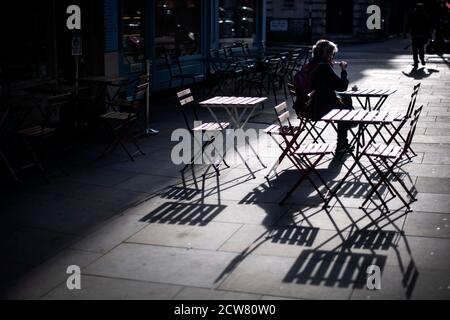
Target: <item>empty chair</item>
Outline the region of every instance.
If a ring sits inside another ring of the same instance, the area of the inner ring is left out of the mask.
[[[208,170],[211,165],[219,176],[220,174],[220,165],[223,163],[227,167],[229,167],[225,160],[225,155],[215,148],[214,143],[216,141],[217,135],[221,134],[231,125],[228,123],[222,123],[210,122],[202,123],[198,115],[195,100],[190,89],[187,89],[177,93],[178,100],[182,110],[186,127],[195,141],[201,148],[197,154],[193,154],[189,163],[188,162],[181,171],[183,174],[190,166],[194,171],[194,165],[199,162],[198,159],[201,158],[200,163],[205,164],[204,157],[209,165]],[[216,155],[215,159],[212,159],[204,153],[208,147],[212,147],[216,151]],[[201,140],[196,140],[200,137],[194,133],[200,133]]]
[[[169,89],[172,89],[173,81],[181,81],[180,87],[184,87],[186,80],[190,80],[193,85],[204,80],[204,75],[201,73],[188,73],[184,72],[178,57],[172,57],[169,53],[165,52],[164,56],[169,73],[170,76]]]
[[[108,129],[111,140],[100,156],[100,158],[107,154],[113,152],[119,145],[121,147],[132,161],[135,161],[135,155],[138,154],[145,155],[139,145],[136,136],[133,134],[129,134],[131,129],[137,120],[137,115],[145,106],[147,94],[147,91],[149,87],[148,77],[142,75],[137,82],[132,96],[129,98],[119,98],[113,101],[109,104],[113,111],[108,112],[100,116],[100,119],[104,122]],[[137,151],[133,153],[129,151],[125,144],[125,139],[130,137]]]
[[[393,143],[389,144],[372,144],[363,147],[363,156],[367,157],[380,179],[376,183],[369,179],[369,183],[372,188],[361,207],[362,208],[370,201],[375,202],[374,194],[378,196],[377,197],[385,208],[388,213],[389,211],[387,202],[379,190],[381,186],[385,185],[393,197],[398,197],[409,211],[411,210],[410,203],[404,197],[395,187],[391,180],[392,178],[396,180],[411,199],[412,202],[417,201],[414,194],[409,190],[399,175],[395,170],[399,168],[399,163],[406,157],[412,143],[416,129],[423,107],[423,106],[416,110],[411,118],[404,118],[402,126],[407,125],[408,121],[411,125],[403,147]]]
[[[299,146],[297,141],[301,133],[301,129],[299,125],[296,126],[292,124],[289,117],[285,120],[287,121],[287,125],[281,125],[280,123],[274,124],[265,129],[264,132],[270,136],[278,146],[282,152],[282,153],[276,162],[266,175],[266,179],[270,180],[272,172],[276,173],[277,169],[287,157],[295,164],[295,160],[291,157],[290,149],[294,148],[298,148]],[[277,116],[286,112],[289,114],[286,103],[282,103],[274,108]],[[280,140],[281,136],[283,138]]]
[[[58,156],[56,153],[55,148],[45,143],[49,143],[50,139],[56,136],[60,121],[60,115],[64,108],[69,108],[72,102],[72,96],[70,92],[65,94],[57,95],[48,97],[46,106],[40,108],[42,118],[40,123],[26,128],[19,129],[17,133],[22,139],[27,151],[30,156],[31,163],[18,169],[21,170],[36,166],[41,172],[45,180],[48,181],[48,174],[47,169],[43,162],[44,153],[51,154],[63,173],[67,174],[58,160]]]
[[[314,173],[327,191],[330,191],[329,187],[316,168],[326,156],[333,155],[336,149],[336,143],[310,144],[299,144],[295,139],[303,129],[304,125],[301,120],[298,130],[295,126],[293,126],[290,120],[290,114],[287,108],[286,102],[285,102],[274,108],[278,116],[279,125],[281,129],[280,134],[284,141],[283,146],[287,152],[286,154],[301,174],[298,181],[295,184],[281,201],[280,204],[284,204],[304,180],[308,180],[325,203],[326,199],[324,195],[315,181],[311,178],[310,174]],[[293,132],[297,133],[292,136]]]
[[[385,128],[388,136],[382,135],[384,142],[388,143],[395,142],[399,145],[406,143],[406,138],[401,131],[404,127],[407,122],[402,120],[408,119],[412,119],[416,110],[417,97],[420,91],[421,83],[414,86],[413,91],[407,111],[399,117],[397,118],[400,122],[400,125],[392,124],[391,128]],[[410,160],[417,155],[412,148],[411,144],[407,149],[406,157]]]

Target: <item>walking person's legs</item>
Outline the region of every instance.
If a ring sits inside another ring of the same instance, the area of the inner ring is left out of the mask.
[[[348,140],[348,130],[350,130],[352,126],[350,123],[340,123],[338,124],[337,137],[337,148],[338,152],[346,152],[351,151],[350,146]],[[352,110],[354,109],[352,103],[352,101],[350,97],[344,97],[340,98],[342,104],[339,108],[343,110]]]
[[[426,62],[425,61],[425,46],[426,42],[425,39],[421,39],[419,46],[419,53],[422,65],[425,66]]]
[[[417,68],[419,63],[419,43],[418,39],[414,38],[412,38],[412,46],[413,54],[414,64],[414,68]]]

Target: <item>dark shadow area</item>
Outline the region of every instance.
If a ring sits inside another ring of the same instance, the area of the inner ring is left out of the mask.
[[[390,249],[397,235],[397,233],[393,231],[364,230],[363,230],[358,230],[351,235],[345,242],[343,245],[343,248],[351,250],[352,249],[377,250],[381,250],[385,251]]]
[[[410,73],[405,73],[407,72],[402,71],[403,74],[408,77],[413,78],[416,80],[420,80],[425,79],[431,76],[435,73],[439,73],[440,71],[436,69],[427,68],[423,67],[424,68],[415,69],[413,68]]]
[[[271,233],[269,237],[273,243],[302,246],[307,247],[312,247],[316,239],[320,229],[316,228],[306,227],[289,227],[287,228],[280,228],[274,229]]]
[[[283,280],[282,282],[309,285],[333,287],[346,288],[356,288],[361,289],[365,287],[366,283],[362,281],[361,273],[365,273],[368,266],[374,265],[379,266],[382,271],[388,258],[385,256],[370,254],[355,253],[322,251],[308,250],[304,250]]]
[[[227,207],[222,205],[214,205],[195,203],[180,203],[166,202],[143,218],[140,221],[144,222],[166,224],[181,225],[200,226],[204,227],[223,211]]]
[[[202,190],[190,188],[187,188],[179,186],[170,186],[172,187],[168,187],[168,189],[163,191],[160,195],[162,198],[170,200],[181,200],[188,201],[192,200],[197,196],[202,194]]]

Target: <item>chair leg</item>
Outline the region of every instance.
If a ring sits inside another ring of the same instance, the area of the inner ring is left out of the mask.
[[[415,197],[407,187],[405,183],[400,178],[395,171],[395,167],[393,167],[391,171],[391,173],[400,184],[408,195],[413,201],[417,201],[417,199]],[[383,161],[388,168],[389,165],[386,160],[383,160]]]
[[[133,136],[133,143],[137,149],[139,153],[143,156],[147,155],[146,154],[141,148],[139,144],[138,143],[137,138]]]
[[[3,162],[6,166],[11,175],[16,182],[19,182],[19,180],[14,169],[11,166],[6,156],[0,148],[0,156],[3,161]]]
[[[33,159],[33,164],[37,166],[41,172],[46,182],[50,182],[49,181],[47,177],[46,171],[44,167],[38,157],[34,149],[32,148],[30,143],[27,138],[23,135],[22,134],[22,138],[25,145],[28,151],[32,157]]]
[[[135,158],[134,157],[129,151],[124,144],[120,141],[119,144],[121,147],[129,157],[132,162],[135,162]]]

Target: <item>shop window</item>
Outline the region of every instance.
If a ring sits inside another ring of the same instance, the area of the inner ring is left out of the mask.
[[[47,78],[51,73],[52,62],[51,55],[52,42],[50,29],[52,18],[51,14],[52,10],[48,2],[41,3],[36,1],[25,4],[17,1],[3,1],[0,10],[0,27],[2,34],[1,40],[0,61],[0,88],[7,86],[17,81],[29,80],[39,78]]]
[[[200,37],[201,15],[201,0],[156,0],[156,27],[155,31],[156,35],[155,40],[156,57],[161,57],[166,52],[180,56],[194,55],[200,53]]]
[[[221,43],[246,42],[252,42],[255,35],[256,27],[255,29],[256,13],[256,0],[219,0],[219,22]]]
[[[130,62],[138,62],[143,60],[145,55],[144,36],[145,25],[144,20],[145,4],[144,0],[127,0],[122,2],[122,48],[124,57]]]

